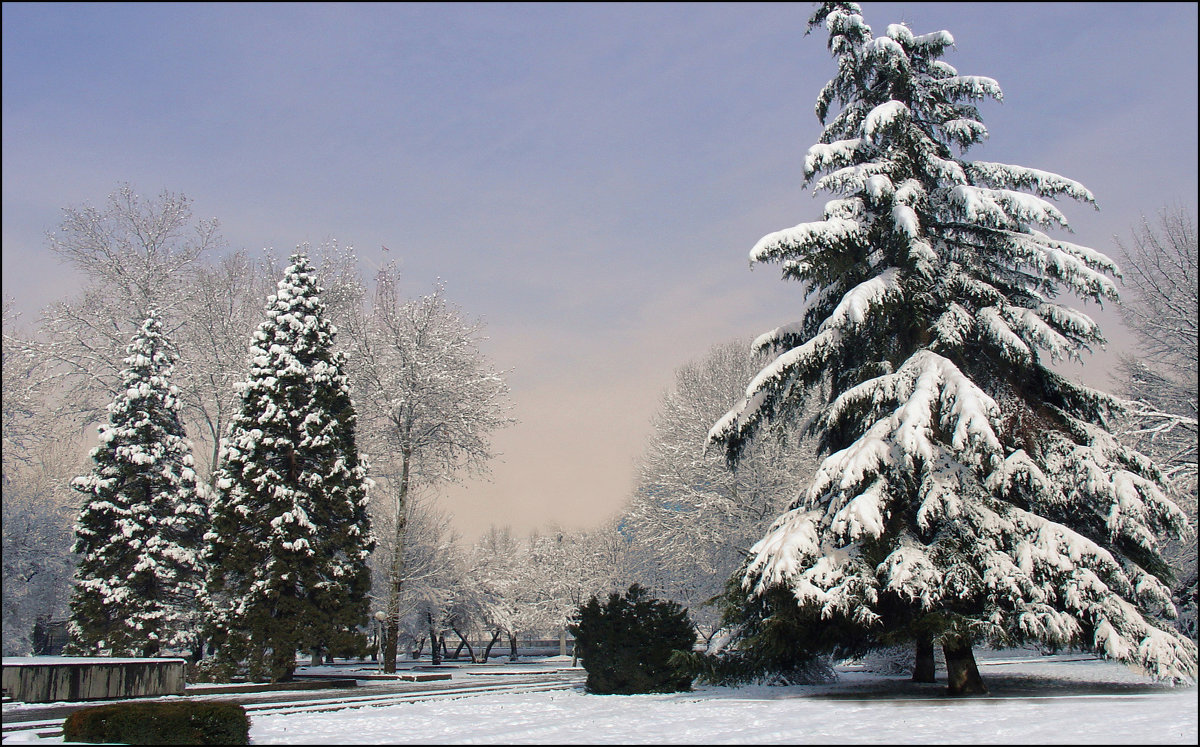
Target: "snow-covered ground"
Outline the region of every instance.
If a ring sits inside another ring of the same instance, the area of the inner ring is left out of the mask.
[[[774,743],[986,743],[1197,744],[1197,688],[1161,686],[1121,665],[1078,656],[1039,657],[1028,652],[980,652],[980,671],[991,690],[990,696],[954,699],[941,696],[939,686],[915,685],[903,677],[887,677],[843,668],[836,684],[798,687],[699,687],[693,692],[667,695],[599,696],[571,690],[536,693],[478,695],[344,711],[252,716],[251,741],[255,744],[540,744],[619,743],[669,744]],[[455,677],[467,679],[470,667],[461,667]],[[17,742],[22,736],[9,735],[3,742]]]
[[[1119,665],[1100,661],[1052,661],[1024,658],[981,661],[981,671],[993,691],[987,698],[951,699],[939,695],[937,687],[915,687],[903,677],[884,677],[848,671],[834,685],[799,687],[701,687],[693,692],[668,695],[600,696],[574,691],[486,696],[323,714],[256,717],[250,733],[255,744],[515,743],[550,744],[889,743],[1168,743],[1195,744],[1198,736],[1196,687],[1163,688]]]

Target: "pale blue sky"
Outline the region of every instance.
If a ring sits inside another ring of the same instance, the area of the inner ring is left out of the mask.
[[[802,35],[811,4],[3,4],[3,292],[30,315],[71,288],[43,239],[66,204],[101,204],[116,183],[127,180],[145,195],[168,189],[192,197],[197,215],[218,218],[231,247],[287,249],[332,238],[357,248],[367,270],[386,244],[401,262],[408,293],[423,293],[440,276],[450,298],[488,322],[487,351],[510,375],[520,425],[501,435],[493,483],[473,483],[444,499],[469,535],[493,522],[522,528],[547,520],[585,527],[613,513],[628,494],[656,402],[676,367],[730,337],[750,337],[799,317],[800,295],[770,267],[747,268],[746,252],[762,234],[818,217],[823,200],[802,187],[802,158],[821,130],[812,110],[816,93],[834,71],[823,34]],[[961,72],[997,79],[1006,101],[981,106],[992,139],[972,157],[1037,167],[1076,179],[1094,191],[1102,210],[1065,205],[1079,242],[1113,253],[1112,237],[1168,204],[1197,208],[1197,5],[1190,3],[867,3],[863,15],[876,32],[904,20],[919,34],[947,28],[958,43],[945,59]]]

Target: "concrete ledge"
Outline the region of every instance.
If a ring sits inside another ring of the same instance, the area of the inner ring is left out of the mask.
[[[387,674],[376,672],[372,673],[358,674],[353,675],[355,680],[377,680],[394,681],[398,680],[405,681],[421,682],[452,679],[452,675],[448,673],[403,673]],[[333,680],[331,675],[313,674],[295,674],[294,679],[320,680],[328,682]],[[336,675],[340,677],[345,675]]]
[[[209,685],[202,683],[194,684],[187,687],[186,694],[191,695],[250,693],[284,691],[298,691],[337,688],[352,688],[357,686],[356,680],[348,678],[328,678],[320,679],[314,678],[310,681],[278,683],[233,683]]]
[[[3,671],[3,689],[13,700],[28,703],[100,700],[119,698],[181,695],[185,693],[184,658],[42,657],[4,657],[2,661]]]

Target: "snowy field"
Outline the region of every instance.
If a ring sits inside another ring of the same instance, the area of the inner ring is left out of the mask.
[[[336,713],[256,717],[250,733],[254,744],[580,744],[957,743],[1197,744],[1197,688],[1160,687],[1122,666],[1103,661],[997,660],[979,662],[992,693],[984,698],[949,699],[940,695],[938,686],[915,686],[906,679],[843,671],[838,683],[826,686],[790,687],[701,687],[693,692],[668,695],[598,696],[575,691],[485,696]]]
[[[798,687],[699,687],[693,692],[667,695],[597,696],[574,690],[517,694],[492,694],[332,712],[252,716],[251,741],[255,744],[759,744],[775,743],[1176,744],[1197,744],[1197,688],[1162,686],[1120,665],[1074,655],[1041,657],[1024,652],[985,652],[980,652],[980,670],[992,693],[985,697],[952,699],[941,696],[941,685],[917,685],[902,677],[887,677],[844,669],[834,684]],[[3,742],[40,741],[25,735],[9,735]],[[39,740],[61,744],[61,737]]]

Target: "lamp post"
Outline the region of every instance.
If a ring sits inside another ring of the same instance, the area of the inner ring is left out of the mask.
[[[384,610],[377,610],[374,615],[377,625],[376,645],[377,651],[377,661],[378,669],[381,674],[384,670],[383,645],[383,635],[384,621],[386,617]]]

